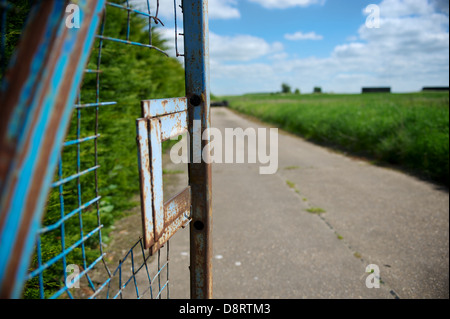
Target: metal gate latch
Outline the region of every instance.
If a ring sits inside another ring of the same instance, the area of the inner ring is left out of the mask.
[[[141,206],[145,249],[150,249],[151,255],[156,252],[181,228],[186,226],[191,220],[191,187],[187,187],[181,192],[165,203],[163,197],[162,141],[163,142],[187,132],[188,126],[187,97],[180,98],[142,101],[142,118],[137,120],[137,137],[140,180]]]

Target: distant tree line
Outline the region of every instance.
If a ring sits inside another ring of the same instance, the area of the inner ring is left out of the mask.
[[[290,94],[294,93],[294,94],[298,95],[302,93],[301,92],[300,89],[296,88],[292,93],[292,88],[289,84],[285,83],[282,83],[281,88],[281,93],[284,94]],[[314,87],[313,93],[320,94],[322,93],[322,88],[320,87]]]

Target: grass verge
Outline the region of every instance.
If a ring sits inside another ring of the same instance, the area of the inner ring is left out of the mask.
[[[277,126],[292,133],[300,135],[312,141],[336,147],[355,154],[372,158],[377,162],[398,165],[423,177],[449,186],[449,92],[428,92],[426,93],[395,94],[337,95],[332,94],[288,95],[257,94],[231,97],[227,97],[231,108]]]

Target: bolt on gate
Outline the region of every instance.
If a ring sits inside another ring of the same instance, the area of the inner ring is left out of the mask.
[[[146,0],[124,0],[111,2],[103,0],[79,0],[68,18],[69,1],[59,0],[33,1],[19,44],[9,60],[5,51],[9,18],[20,10],[12,1],[0,0],[1,60],[2,81],[0,99],[0,298],[21,298],[25,286],[34,287],[38,298],[124,298],[126,287],[131,287],[135,298],[169,298],[169,240],[181,227],[190,226],[190,298],[212,298],[212,275],[211,262],[212,250],[211,169],[201,153],[209,144],[210,113],[208,27],[208,0]],[[170,3],[173,8],[176,57],[184,57],[185,97],[136,101],[142,108],[142,114],[136,114],[137,150],[139,179],[129,182],[139,184],[141,203],[143,233],[119,261],[115,269],[110,268],[104,242],[104,226],[102,222],[111,210],[105,205],[101,187],[102,134],[99,122],[105,107],[116,108],[120,102],[102,99],[103,59],[108,43],[139,48],[143,54],[153,53],[168,56],[165,49],[155,45],[155,26],[165,26],[160,14],[160,2]],[[202,136],[201,141],[190,139],[189,183],[181,193],[164,203],[163,196],[162,142],[186,132],[191,136]],[[121,11],[126,20],[123,36],[105,34],[110,9]],[[132,40],[131,21],[136,17],[146,22],[148,30],[147,42]],[[69,267],[71,253],[81,262],[79,272],[73,273]],[[93,84],[94,94],[85,93],[84,82],[89,82]],[[68,19],[79,18],[79,27],[67,27]],[[47,240],[58,239],[58,248],[48,249]],[[178,52],[178,40],[184,36],[184,55]],[[177,13],[182,13],[183,31],[178,30]],[[146,278],[144,289],[138,284],[138,274]],[[82,280],[84,295],[74,289]],[[89,142],[91,152],[89,160],[84,148]],[[94,67],[88,67],[91,55],[95,61]],[[98,269],[103,269],[104,278],[98,276]],[[51,209],[54,215],[43,220]],[[198,156],[203,159],[199,162],[191,160]],[[92,101],[85,101],[84,96],[93,97]],[[156,270],[149,269],[156,263]]]

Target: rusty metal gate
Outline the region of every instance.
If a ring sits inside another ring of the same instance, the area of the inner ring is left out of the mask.
[[[212,222],[211,199],[211,170],[208,159],[209,132],[210,122],[208,24],[208,0],[123,0],[119,1],[89,0],[68,1],[64,0],[33,1],[21,39],[11,59],[6,62],[5,43],[8,21],[16,12],[14,1],[0,0],[1,64],[3,77],[0,98],[0,298],[21,298],[27,285],[35,287],[37,298],[125,298],[124,290],[131,286],[136,298],[169,298],[169,239],[181,228],[189,224],[190,240],[190,298],[212,298],[211,240]],[[165,25],[160,15],[160,2],[171,3],[173,14],[176,58],[184,57],[185,83],[185,97],[136,101],[142,108],[142,114],[136,114],[136,132],[138,160],[135,167],[140,179],[132,182],[140,185],[142,233],[113,268],[108,263],[108,252],[103,241],[103,222],[111,209],[105,206],[102,192],[99,188],[102,134],[99,121],[104,107],[116,107],[118,103],[112,100],[106,101],[101,98],[102,78],[102,51],[108,42],[141,48],[147,52],[167,55],[166,51],[154,45],[155,27]],[[189,183],[183,191],[164,204],[163,191],[162,142],[184,133],[189,134]],[[107,12],[111,7],[125,15],[126,35],[122,37],[105,34]],[[148,42],[132,40],[130,36],[130,18],[137,15],[147,22]],[[82,101],[83,83],[89,76],[93,77],[94,101]],[[77,252],[81,270],[73,275],[69,266],[69,255]],[[43,224],[43,218],[53,204],[58,214]],[[88,161],[82,147],[87,143],[92,143],[92,157]],[[47,249],[46,240],[57,238],[59,249]],[[88,215],[95,219],[95,225],[87,229],[84,222]],[[93,110],[89,121],[81,122],[84,110]],[[142,275],[147,278],[145,287],[139,287],[136,277]],[[67,148],[73,148],[71,163],[63,155]],[[83,280],[83,295],[72,289]],[[184,54],[179,53],[178,42],[184,36]],[[90,134],[83,136],[82,124],[89,127]],[[94,67],[87,65],[92,54],[96,63]],[[77,232],[77,239],[69,239],[68,232]],[[103,268],[103,279],[93,272]],[[87,245],[96,247],[95,252],[87,251]],[[155,270],[150,269],[150,260],[157,264]],[[179,28],[177,19],[183,19],[183,29]]]

